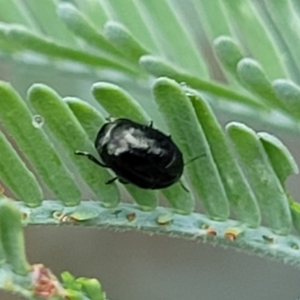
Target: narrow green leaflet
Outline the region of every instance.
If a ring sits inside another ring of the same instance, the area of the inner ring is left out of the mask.
[[[182,70],[176,69],[170,64],[160,58],[149,55],[144,55],[146,56],[141,57],[140,62],[141,66],[150,74],[156,77],[163,77],[165,76],[175,80],[179,83],[185,84],[195,89],[206,92],[210,93],[215,96],[221,97],[225,101],[242,104],[249,105],[253,109],[266,110],[265,105],[261,104],[254,98],[243,95],[235,92],[229,89],[224,86],[207,81],[203,80],[199,78],[186,73]]]
[[[159,78],[154,85],[154,95],[160,111],[163,115],[170,130],[172,137],[183,153],[185,163],[194,158],[195,160],[186,166],[186,170],[194,189],[200,198],[207,213],[210,217],[219,220],[224,220],[228,218],[229,214],[229,207],[227,197],[216,166],[206,139],[190,101],[181,88],[179,84],[172,80],[167,78]],[[197,156],[200,159],[195,159]]]
[[[238,219],[252,227],[256,227],[259,226],[261,220],[260,213],[257,202],[253,192],[241,170],[234,155],[230,150],[230,145],[212,111],[206,102],[201,98],[195,95],[191,95],[190,98],[192,102],[198,119],[204,132],[212,153],[215,162],[219,172],[230,204],[235,215]]]
[[[271,83],[264,72],[264,71],[257,61],[249,58],[244,58],[240,60],[237,66],[237,72],[241,79],[244,84],[244,86],[252,92],[260,96],[265,103],[273,106],[283,110],[287,110],[286,106],[277,98],[272,88]]]
[[[21,275],[25,275],[29,273],[30,267],[27,261],[25,253],[25,249],[24,240],[21,221],[21,215],[20,211],[16,208],[11,200],[1,197],[0,200],[0,246],[4,251],[5,258],[7,262],[11,265],[15,273]]]
[[[202,25],[205,29],[205,31],[210,38],[212,40],[221,35],[227,35],[231,34],[230,24],[228,18],[226,18],[226,14],[222,6],[222,1],[206,1],[192,0],[193,7],[196,11],[198,15],[198,19],[200,20]],[[218,22],[215,21],[218,20]]]
[[[227,36],[221,36],[214,40],[214,45],[215,51],[219,59],[226,71],[230,72],[230,74],[234,76],[236,80],[240,79],[237,74],[237,67],[238,63],[243,57],[242,50],[237,43],[234,42],[234,40]]]
[[[15,23],[22,24],[27,26],[31,28],[36,28],[36,25],[29,15],[27,11],[24,8],[22,1],[12,1],[0,0],[0,5],[1,9],[0,14],[0,18],[2,22]]]
[[[285,62],[286,66],[288,66],[293,80],[299,83],[300,69],[300,61],[298,53],[298,50],[300,46],[300,42],[298,36],[298,32],[300,29],[300,22],[298,17],[290,1],[277,1],[267,0],[263,2],[266,6],[265,10],[266,9],[269,13],[266,20],[269,30],[272,30],[273,38],[277,42],[278,48],[281,47],[281,57],[279,57],[279,61],[281,60]],[[277,60],[271,61],[265,66],[272,66],[272,63],[276,64]],[[284,75],[280,75],[276,77],[281,77]]]
[[[289,151],[283,143],[279,139],[272,135],[268,133],[264,132],[259,132],[258,135],[259,139],[260,139],[265,150],[268,155],[270,161],[275,172],[283,187],[284,187],[287,177],[293,174],[298,174],[299,170],[297,165],[293,157]]]
[[[298,233],[299,235],[300,233],[300,206],[299,202],[293,201],[291,198],[290,200],[290,206],[293,222],[293,224],[295,228]]]
[[[64,25],[62,21],[58,18],[56,10],[57,8],[57,0],[48,0],[44,1],[36,0],[31,0],[21,1],[17,0],[16,2],[23,3],[24,8],[22,9],[22,13],[26,12],[25,6],[30,13],[31,20],[35,21],[36,25],[39,29],[40,32],[52,37],[65,44],[80,47],[80,45],[76,39],[67,29]]]
[[[3,244],[0,238],[0,269],[6,262],[6,257],[5,252],[3,246]],[[1,228],[0,226],[0,230],[1,232]]]
[[[227,125],[227,132],[239,156],[250,184],[259,204],[263,218],[272,229],[277,233],[284,235],[288,234],[290,232],[292,223],[288,200],[284,190],[272,167],[256,133],[244,124],[234,122]]]
[[[68,27],[75,35],[80,37],[84,40],[89,44],[100,50],[110,54],[110,55],[114,55],[119,57],[123,56],[122,53],[115,48],[108,42],[100,31],[92,24],[88,20],[85,15],[84,15],[72,5],[68,3],[61,3],[58,7],[58,12],[60,17],[65,23]]]
[[[82,293],[86,295],[87,296],[89,300],[107,300],[106,293],[103,291],[101,283],[97,280],[93,278],[92,279],[83,277],[77,278],[76,278],[71,274],[68,272],[63,272],[61,275],[64,287],[66,288],[66,294],[70,300],[83,300],[83,296]]]
[[[80,99],[72,97],[67,97],[63,99],[65,103],[67,103],[72,112],[79,122],[84,129],[90,140],[94,143],[95,139],[99,130],[107,121],[98,110],[86,102]]]
[[[299,19],[300,13],[300,2],[299,4],[298,0],[291,0],[289,4],[292,9],[293,9],[295,13],[298,17]]]
[[[178,182],[167,188],[161,190],[162,193],[175,211],[176,212],[180,214],[187,214],[187,215],[193,212],[195,204],[195,200],[194,195],[193,195],[191,190],[187,191],[183,189],[183,186],[189,189],[188,186],[187,182],[184,177],[182,177],[179,182]]]
[[[101,3],[101,1],[89,0],[82,1],[80,0],[75,0],[76,6],[80,12],[84,13],[91,22],[98,28],[102,28],[104,24],[107,20],[108,19],[108,15]]]
[[[268,76],[272,79],[285,75],[284,62],[277,48],[277,46],[272,39],[268,31],[268,27],[264,25],[263,20],[260,15],[260,9],[256,10],[254,3],[256,1],[246,0],[236,0],[234,1],[222,1],[222,5],[228,14],[228,21],[234,26],[238,28],[238,32],[237,37],[240,38],[241,42],[245,49],[249,51],[252,57],[259,61],[264,67]]]
[[[77,61],[94,67],[98,67],[109,68],[131,73],[136,73],[136,70],[129,66],[125,65],[121,62],[104,57],[105,56],[91,54],[83,51],[71,48],[45,37],[36,34],[25,27],[18,25],[13,24],[11,25],[6,25],[0,24],[0,34],[2,34],[10,41],[14,43],[18,46],[22,47],[27,50],[29,49],[31,50],[51,57]]]
[[[150,118],[145,112],[137,101],[133,99],[131,95],[116,85],[104,82],[95,83],[92,87],[92,92],[94,97],[103,108],[109,113],[111,117],[118,118],[126,117],[140,123],[150,123]]]
[[[104,33],[106,37],[114,47],[120,51],[129,59],[137,63],[140,57],[148,53],[148,50],[136,40],[128,30],[121,24],[111,21],[110,21],[105,24]]]
[[[103,6],[104,8],[104,3],[109,8],[111,16],[115,16],[110,18],[112,20],[116,20],[121,23],[125,25],[135,38],[138,41],[144,45],[149,49],[156,52],[159,47],[159,41],[155,29],[149,21],[149,13],[144,7],[141,1],[126,1],[126,10],[124,8],[122,0],[102,0]]]
[[[203,60],[194,40],[190,38],[190,33],[186,31],[184,25],[181,25],[180,18],[176,15],[175,11],[171,9],[171,6],[168,1],[154,0],[150,1],[142,1],[141,3],[148,14],[148,19],[155,31],[155,35],[159,37],[158,41],[160,42],[164,50],[162,50],[165,54],[167,58],[174,62],[178,66],[184,67],[187,71],[188,70],[193,74],[200,74],[202,77],[207,78],[208,72]],[[168,22],[166,22],[166,17],[168,18]]]
[[[91,300],[105,300],[107,299],[106,294],[103,290],[101,284],[98,280],[92,278],[92,279],[82,277],[75,280],[79,283],[80,283],[82,290]]]
[[[1,155],[0,164],[0,179],[8,186],[18,199],[24,201],[28,206],[33,207],[39,206],[43,198],[43,194],[41,189],[34,175],[26,166],[4,135],[0,131],[0,151]]]
[[[100,168],[85,158],[84,157],[76,156],[74,152],[78,150],[86,151],[96,156],[95,149],[80,124],[69,109],[66,103],[65,104],[58,94],[45,85],[37,84],[32,86],[28,92],[29,99],[36,112],[43,116],[45,123],[67,152],[71,160],[75,165],[83,178],[101,202],[108,207],[115,207],[119,202],[119,193],[115,184],[106,185],[105,183],[110,179],[110,175],[104,168]]]
[[[299,120],[300,118],[300,87],[291,81],[290,80],[282,79],[278,79],[274,81],[273,80],[272,86],[275,93],[278,98],[289,108],[289,112],[293,115]]]
[[[31,114],[25,103],[9,84],[0,81],[0,120],[10,134],[33,166],[37,171],[40,177],[45,183],[65,205],[74,205],[78,204],[81,198],[81,194],[74,182],[73,176],[66,168],[53,147],[51,145],[44,132],[42,126],[35,126],[35,116]]]

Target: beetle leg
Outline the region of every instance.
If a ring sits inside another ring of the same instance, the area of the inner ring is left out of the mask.
[[[119,180],[119,182],[124,184],[128,184],[129,183],[121,178],[115,177],[111,179],[106,182],[106,184],[110,184],[117,180]]]
[[[77,149],[75,152],[75,155],[78,155],[85,156],[90,160],[96,164],[100,166],[105,168],[109,168],[108,166],[102,163],[91,154],[87,152],[83,151],[78,151]]]
[[[190,192],[184,185],[180,179],[179,182],[181,186],[185,191],[189,193]]]
[[[151,119],[149,126],[151,128],[153,128],[153,121]]]
[[[200,155],[195,157],[184,163],[184,165],[186,165],[194,161],[195,160],[204,156],[206,156],[206,153],[204,153]]]
[[[129,182],[121,178],[118,178],[120,183],[124,184],[128,184]]]
[[[111,179],[106,182],[105,184],[110,184],[119,179],[117,178],[119,177],[115,177]]]

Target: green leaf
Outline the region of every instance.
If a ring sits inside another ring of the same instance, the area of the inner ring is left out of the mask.
[[[191,94],[190,98],[194,107],[198,120],[201,125],[210,148],[212,155],[217,167],[223,184],[229,201],[232,207],[232,210],[238,219],[252,227],[257,227],[260,223],[261,220],[260,213],[257,202],[252,190],[242,172],[235,157],[234,153],[231,151],[229,142],[223,132],[211,109],[205,101],[199,97]]]
[[[42,2],[38,0],[28,0],[26,1],[17,1],[22,8],[23,5],[22,13],[28,11],[30,15],[32,21],[34,21],[36,26],[40,33],[45,34],[59,40],[65,44],[73,45],[75,44],[79,45],[76,40],[59,19],[56,12],[57,4],[52,0],[48,0]]]
[[[145,11],[141,5],[141,2],[131,1],[127,1],[125,8],[123,2],[119,0],[112,0],[108,2],[103,2],[100,4],[103,11],[108,15],[110,20],[118,20],[118,24],[123,24],[128,28],[126,31],[130,31],[136,41],[137,41],[148,48],[155,51],[160,47],[159,42],[156,37],[156,33],[151,25],[147,24],[147,11]]]
[[[105,5],[103,2],[92,0],[80,1],[82,0],[76,0],[72,2],[75,2],[76,6],[80,12],[84,13],[89,20],[90,21],[98,28],[102,27],[106,22],[108,18],[108,12],[106,8],[105,10]]]
[[[0,160],[0,177],[7,186],[14,192],[18,199],[24,201],[28,206],[35,207],[40,205],[42,201],[43,197],[43,193],[33,173],[30,171],[28,169],[4,135],[0,131],[0,152],[3,159]]]
[[[208,144],[200,124],[197,123],[197,117],[189,100],[182,90],[179,84],[174,81],[167,78],[161,78],[156,81],[154,88],[154,95],[160,111],[163,115],[170,130],[171,135],[175,142],[183,152],[184,158],[186,162],[201,155],[206,155],[195,160],[186,166],[186,170],[193,187],[200,198],[207,213],[211,217],[218,220],[225,220],[229,215],[229,209],[226,194]]]
[[[198,15],[198,20],[201,21],[201,25],[205,28],[205,33],[212,39],[224,34],[228,35],[231,33],[229,21],[227,17],[221,1],[205,1],[193,0],[193,5],[191,9],[195,9]],[[218,22],[215,21],[218,20]]]
[[[277,79],[272,83],[273,89],[277,97],[289,108],[289,112],[293,115],[298,119],[300,119],[300,87],[291,81],[284,79]]]
[[[1,0],[0,3],[1,8],[0,15],[1,20],[10,23],[16,23],[25,25],[32,28],[36,28],[34,22],[24,7],[22,2],[18,1],[12,1],[6,2],[5,0]]]
[[[112,46],[105,38],[103,34],[99,31],[97,29],[94,25],[90,23],[86,16],[84,15],[72,5],[69,3],[61,3],[58,7],[58,12],[60,17],[66,24],[71,31],[84,40],[89,44],[97,48],[98,50],[103,51],[111,55],[114,55],[120,57],[122,56],[122,53]]]
[[[105,292],[102,291],[102,289],[101,285],[99,281],[95,279],[83,278],[84,277],[76,279],[77,283],[78,281],[82,286],[82,291],[92,300],[106,300],[106,296]]]
[[[275,42],[270,38],[269,29],[264,23],[265,19],[261,17],[261,12],[263,9],[253,1],[245,0],[238,0],[234,2],[228,1],[222,2],[229,16],[229,22],[236,28],[238,33],[240,36],[245,48],[250,52],[252,56],[263,64],[267,69],[268,76],[272,76],[272,79],[285,74],[285,70],[282,66],[283,60],[280,55]]]
[[[28,50],[39,53],[50,59],[58,59],[58,63],[53,67],[65,71],[71,67],[74,74],[82,75],[82,68],[74,68],[76,62],[84,65],[87,73],[92,77],[95,69],[103,71],[111,70],[132,75],[126,79],[133,84],[142,78],[144,86],[150,87],[149,75],[142,74],[132,62],[136,63],[141,56],[140,63],[149,73],[157,77],[166,76],[186,84],[203,92],[208,92],[214,97],[218,96],[218,102],[213,97],[214,109],[233,113],[237,116],[250,118],[254,121],[261,119],[259,114],[255,113],[258,108],[261,112],[271,108],[273,113],[264,115],[264,122],[274,126],[274,113],[283,110],[288,122],[280,126],[295,130],[294,111],[285,106],[270,89],[270,81],[266,78],[290,77],[297,83],[299,76],[298,61],[295,49],[298,42],[295,28],[300,26],[296,15],[297,4],[288,2],[276,4],[271,1],[261,2],[243,1],[239,0],[235,5],[225,2],[208,3],[194,0],[187,3],[168,1],[155,1],[142,3],[128,0],[125,5],[121,0],[105,1],[71,1],[74,5],[47,0],[47,4],[42,6],[38,0],[28,0],[25,4],[22,2],[1,4],[4,12],[11,10],[11,14],[6,13],[2,14],[2,20],[12,21],[16,16],[24,26],[1,23],[0,55],[6,53],[5,60],[31,65],[32,60],[28,59]],[[217,55],[230,72],[235,75],[234,66],[239,58],[251,57],[262,67],[253,70],[241,72],[250,92],[261,96],[262,104],[255,99],[255,95],[246,95],[237,82],[227,82],[227,72],[222,73],[210,48],[216,39]],[[104,80],[121,84],[124,77],[106,71]],[[69,33],[55,14],[55,4],[57,5],[60,17],[71,30]],[[90,45],[97,48],[101,54],[80,42],[77,38],[84,39]],[[228,101],[235,103],[230,110],[227,105]],[[217,81],[228,84],[227,88],[219,85]],[[23,55],[11,56],[16,50]],[[148,55],[157,58],[154,64]],[[211,79],[207,82],[208,72]],[[107,41],[102,31],[111,42]],[[43,33],[49,35],[44,38]]]
[[[293,157],[287,148],[283,144],[281,141],[274,136],[269,134],[265,132],[258,132],[258,136],[262,143],[271,163],[274,170],[283,187],[288,176],[294,174],[298,174],[299,170],[297,165]]]
[[[29,273],[30,267],[27,261],[25,254],[24,241],[21,222],[21,214],[15,206],[11,200],[0,197],[0,244],[1,244],[0,248],[2,251],[2,258],[3,260],[3,251],[5,257],[8,263],[11,264],[13,271],[17,274],[21,275],[25,275]]]
[[[299,7],[296,1],[263,1],[239,0],[235,2],[195,0],[187,1],[164,1],[82,0],[64,1],[48,0],[0,1],[0,58],[6,71],[3,76],[16,75],[13,79],[21,92],[25,81],[51,80],[56,69],[69,77],[67,87],[63,76],[57,75],[63,86],[62,95],[80,89],[82,99],[88,99],[85,80],[102,81],[93,85],[93,93],[98,102],[91,100],[91,105],[75,98],[62,100],[54,91],[42,85],[35,85],[30,91],[30,99],[38,114],[34,113],[13,89],[6,84],[0,83],[0,120],[4,135],[0,133],[0,151],[7,160],[0,161],[0,177],[10,191],[21,199],[18,206],[24,214],[23,224],[60,224],[65,222],[83,226],[105,226],[125,229],[129,228],[186,237],[234,247],[299,265],[300,239],[290,234],[292,221],[296,231],[300,232],[299,204],[289,195],[285,182],[288,176],[299,171],[295,161],[285,146],[276,138],[265,132],[256,133],[248,127],[236,122],[229,124],[225,135],[214,114],[218,113],[221,119],[247,122],[255,127],[285,130],[285,133],[299,133],[299,59],[298,55]],[[119,185],[121,192],[127,187],[139,206],[119,203],[119,191],[116,186],[107,186],[104,181],[112,175],[82,157],[74,156],[74,150],[86,150],[97,155],[93,145],[96,134],[105,121],[98,109],[98,103],[112,116],[129,118],[148,125],[153,118],[155,129],[160,123],[166,133],[170,133],[184,154],[186,164],[185,175],[181,181],[161,192],[172,208],[157,206],[156,193]],[[22,247],[13,247],[18,226],[12,226],[11,248],[0,246],[1,286],[7,289],[5,282],[14,282],[12,290],[32,299],[32,293],[21,285],[29,277],[16,278],[11,269],[22,265],[17,255],[22,253]],[[103,299],[97,282],[84,279],[81,283],[69,278],[74,286],[62,292],[71,299]],[[59,201],[42,200],[40,181],[46,183]],[[98,201],[81,201],[81,185],[91,188]],[[194,213],[194,195],[200,198],[208,215]],[[150,106],[146,101],[152,89],[157,105]],[[2,219],[11,216],[7,209],[0,217],[0,236],[2,241]],[[87,283],[93,283],[89,297],[81,289]],[[229,211],[237,220],[228,219]],[[261,221],[270,228],[260,227]],[[85,182],[77,180],[80,174]],[[24,153],[25,165],[21,160]],[[181,186],[188,187],[189,193]]]
[[[91,142],[95,143],[94,142],[97,136],[99,129],[107,122],[101,113],[97,109],[86,102],[80,99],[72,97],[67,97],[62,100],[67,104],[74,115],[85,131]]]
[[[165,61],[159,58],[148,55],[141,57],[140,62],[141,66],[148,72],[156,77],[163,77],[165,76],[173,79],[180,83],[190,86],[190,87],[201,91],[210,93],[215,96],[222,97],[226,101],[234,103],[235,102],[240,103],[254,107],[261,110],[265,110],[265,106],[261,104],[254,99],[237,93],[226,88],[220,85],[205,81],[194,76],[188,74],[181,70],[176,69]]]
[[[115,60],[110,59],[100,55],[101,54],[96,55],[85,52],[68,47],[61,44],[50,39],[39,36],[33,32],[22,26],[16,25],[8,25],[6,26],[0,25],[0,33],[4,34],[8,40],[24,48],[55,58],[60,58],[64,59],[77,61],[81,63],[94,66],[114,69],[121,70],[125,72],[133,73],[137,71],[132,68],[122,64]]]
[[[232,141],[242,163],[246,174],[253,191],[258,201],[263,217],[271,228],[273,228],[276,233],[285,235],[289,233],[291,228],[291,216],[287,197],[278,178],[273,170],[264,150],[255,132],[245,125],[240,123],[233,122],[226,127],[230,138]]]
[[[239,79],[237,75],[237,67],[238,63],[243,57],[242,51],[241,51],[240,47],[236,44],[234,40],[229,37],[225,36],[220,36],[214,41],[214,45],[217,56],[220,61],[228,72],[230,72],[237,79]]]
[[[141,123],[150,123],[150,119],[137,101],[133,99],[131,95],[116,85],[104,82],[95,83],[92,88],[92,92],[94,97],[103,108],[109,113],[111,117],[116,118],[129,118]]]
[[[293,222],[294,226],[298,233],[299,235],[300,231],[300,205],[299,203],[295,201],[291,201],[290,203],[290,207],[293,220]]]
[[[237,70],[238,74],[245,85],[251,91],[255,93],[260,96],[262,100],[274,106],[284,110],[286,109],[284,104],[277,98],[272,88],[271,82],[267,79],[266,75],[261,67],[254,59],[244,58],[239,62],[237,66]]]
[[[265,4],[265,8],[261,10],[262,12],[266,11],[270,13],[265,13],[265,20],[272,34],[273,38],[281,51],[280,51],[282,59],[280,59],[285,61],[285,64],[288,69],[290,74],[295,81],[299,83],[299,78],[300,74],[299,70],[300,66],[300,61],[298,57],[298,52],[297,50],[300,45],[299,39],[296,38],[298,30],[300,29],[300,25],[298,17],[290,1],[273,1],[267,0]],[[271,65],[275,62],[271,60],[268,65]],[[282,77],[282,75],[278,75],[278,77]]]
[[[105,24],[104,33],[108,41],[117,49],[124,55],[129,59],[137,63],[140,57],[148,53],[144,46],[141,45],[131,34],[124,26],[115,22],[109,22]]]
[[[172,61],[177,65],[182,67],[183,66],[193,74],[200,74],[204,77],[207,77],[207,69],[203,59],[201,59],[201,55],[197,48],[197,43],[193,37],[192,33],[186,28],[185,21],[184,23],[180,14],[180,10],[175,8],[172,1],[150,0],[152,1],[147,1],[141,2],[141,6],[147,11],[151,12],[148,17],[152,22],[152,27],[162,46],[162,52],[167,54],[171,61]],[[161,36],[169,38],[162,40]],[[166,15],[168,19],[166,23]]]
[[[0,116],[1,122],[12,136],[20,148],[37,171],[42,179],[47,185],[56,195],[57,197],[67,205],[75,205],[79,203],[81,196],[80,192],[74,183],[72,174],[68,171],[59,157],[54,148],[50,145],[49,141],[42,128],[36,128],[33,123],[34,119],[34,115],[30,112],[25,103],[9,84],[0,81]],[[37,205],[37,202],[32,203],[33,199],[27,204]],[[15,177],[18,181],[18,176],[16,173]]]
[[[77,150],[83,150],[95,154],[95,150],[81,126],[68,108],[68,107],[56,93],[48,87],[41,84],[36,84],[29,89],[28,96],[30,101],[36,112],[43,116],[45,122],[53,134],[60,142],[69,156],[71,160],[76,166],[81,175],[101,202],[105,205],[111,207],[116,206],[119,201],[119,194],[115,184],[106,185],[105,183],[110,179],[110,175],[106,170],[95,165],[82,157],[76,156],[74,152]]]

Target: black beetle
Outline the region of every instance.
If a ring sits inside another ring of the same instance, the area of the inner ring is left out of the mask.
[[[95,163],[103,167],[112,169],[117,176],[108,181],[107,184],[111,183],[118,179],[122,184],[130,183],[145,189],[158,189],[165,188],[173,184],[179,180],[183,173],[184,165],[182,153],[170,137],[157,130],[152,127],[152,123],[149,125],[140,124],[128,119],[120,118],[103,125],[97,135],[94,145],[103,162],[101,162],[89,153],[81,151],[75,151],[75,154],[86,156]]]

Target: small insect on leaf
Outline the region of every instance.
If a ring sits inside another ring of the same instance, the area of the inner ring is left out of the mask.
[[[102,161],[100,161],[89,153],[82,151],[75,151],[75,154],[85,156],[92,161],[102,167],[112,169],[116,175],[106,183],[109,184],[117,180],[124,184],[130,183],[144,189],[160,189],[168,187],[180,180],[184,167],[183,157],[181,152],[171,138],[158,130],[153,128],[152,124],[148,125],[137,123],[131,120],[122,118],[111,121],[103,125],[99,131],[94,144],[97,151]]]

